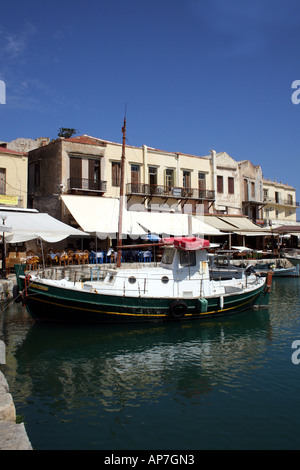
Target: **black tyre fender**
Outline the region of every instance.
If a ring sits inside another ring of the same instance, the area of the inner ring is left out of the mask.
[[[185,316],[186,313],[188,308],[186,302],[185,302],[182,300],[176,299],[178,300],[173,301],[169,307],[169,312],[171,317],[172,316],[174,318],[179,319]]]
[[[14,285],[13,288],[13,299],[15,303],[20,303],[22,300],[19,289],[18,285]]]

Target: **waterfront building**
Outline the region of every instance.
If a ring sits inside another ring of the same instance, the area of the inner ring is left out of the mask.
[[[106,169],[103,160],[106,144],[98,139],[88,138],[83,136],[69,139],[59,138],[52,141],[48,144],[28,152],[29,159],[28,164],[28,203],[29,207],[38,209],[41,212],[46,212],[57,219],[65,222],[74,225],[74,221],[71,214],[67,213],[60,196],[63,194],[80,194],[98,196],[103,196],[107,189],[106,181],[103,180],[102,175]]]
[[[199,156],[160,150],[145,145],[138,147],[126,145],[126,150],[124,187],[127,209],[144,211],[191,213],[200,215],[205,214],[219,214],[241,216],[246,216],[253,222],[262,224],[267,219],[272,217],[270,204],[266,197],[268,188],[268,198],[276,200],[276,195],[272,192],[275,186],[263,179],[262,168],[258,165],[254,165],[248,160],[237,161],[225,152],[210,151],[209,155]],[[35,208],[69,224],[76,225],[74,218],[64,203],[61,195],[93,196],[99,198],[119,199],[120,185],[122,144],[84,135],[68,138],[59,138],[29,151],[28,194],[29,207]],[[277,203],[279,220],[295,220],[296,207],[295,198],[295,189],[287,185],[282,185],[282,203]],[[284,213],[279,208],[285,208]]]
[[[263,179],[262,170],[259,165],[254,165],[248,160],[237,161],[225,152],[216,153],[215,151],[211,151],[211,170],[214,190],[216,190],[216,197],[214,205],[214,213],[233,215],[247,216],[251,220],[256,223],[257,220],[262,218],[263,196]]]
[[[274,227],[284,225],[295,225],[297,218],[296,212],[299,207],[299,202],[296,201],[296,189],[289,185],[281,182],[274,181],[267,179],[263,179],[263,191],[264,205],[263,214],[264,224]]]
[[[126,148],[125,189],[127,200],[128,208],[135,206],[145,206],[145,210],[182,212],[187,213],[210,212],[215,199],[215,192],[212,188],[211,169],[211,157],[201,157],[179,153],[173,153],[144,146],[140,148]],[[119,165],[111,160],[112,178],[114,177],[114,165]],[[116,180],[111,183],[116,184]]]
[[[52,216],[70,223],[72,218],[63,205],[60,196],[63,194],[93,196],[108,198],[118,198],[120,190],[120,178],[122,145],[84,135],[67,139],[61,138],[57,139],[44,146],[29,152],[29,205],[41,211],[47,210]],[[163,151],[144,146],[140,147],[126,146],[125,175],[125,190],[127,209],[131,209],[182,212],[197,212],[198,205],[206,212],[212,211],[212,206],[215,199],[215,192],[212,188],[211,169],[211,156],[203,157]]]
[[[240,177],[242,210],[243,214],[247,216],[254,222],[262,218],[262,211],[264,203],[263,200],[263,175],[261,167],[258,165],[254,165],[248,160],[244,160],[239,162]]]
[[[27,192],[28,170],[28,158],[27,153],[12,150],[0,145],[0,206],[7,206],[23,208],[27,208]]]
[[[220,214],[242,215],[242,213],[240,183],[240,175],[238,163],[229,155],[225,152],[216,153],[215,151],[211,151],[211,155],[212,163],[211,167],[213,184],[216,191],[216,199],[214,205],[214,212]]]

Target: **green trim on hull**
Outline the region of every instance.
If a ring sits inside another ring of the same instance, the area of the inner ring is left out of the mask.
[[[118,323],[151,322],[198,319],[241,312],[254,306],[261,306],[267,303],[269,294],[263,285],[251,292],[223,296],[222,308],[220,298],[207,298],[205,312],[199,308],[199,299],[179,299],[187,305],[183,315],[173,315],[170,307],[175,299],[163,298],[123,297],[104,295],[52,286],[47,286],[35,280],[29,287],[26,302],[26,306],[29,313],[35,320],[39,321],[73,323]],[[24,279],[19,278],[19,286],[20,290],[24,289]]]

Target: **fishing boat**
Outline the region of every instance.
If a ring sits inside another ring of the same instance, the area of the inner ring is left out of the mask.
[[[299,277],[299,265],[297,266],[286,266],[279,263],[273,264],[275,263],[259,263],[255,265],[255,269],[257,273],[261,276],[266,276],[270,269],[273,273],[273,277]]]
[[[299,264],[298,266],[288,267],[281,266],[279,265],[280,266],[276,266],[272,269],[273,271],[273,276],[276,277],[299,277]]]
[[[272,273],[263,278],[251,273],[243,278],[217,281],[210,279],[207,252],[209,241],[194,237],[179,237],[164,239],[165,247],[161,262],[159,266],[149,268],[142,265],[136,268],[116,267],[109,269],[104,279],[98,281],[72,282],[65,279],[59,280],[43,279],[36,275],[25,274],[21,265],[15,266],[18,285],[14,292],[15,300],[23,302],[32,318],[39,321],[98,323],[185,320],[229,314],[252,308],[266,307],[271,287]]]
[[[58,280],[45,279],[41,276],[25,273],[22,265],[15,265],[17,283],[13,292],[15,302],[22,302],[34,320],[40,321],[74,323],[115,323],[177,321],[205,318],[221,315],[227,315],[251,308],[267,307],[272,281],[272,272],[265,279],[250,273],[241,279],[215,280],[210,279],[207,251],[210,241],[197,237],[187,236],[163,239],[160,243],[164,250],[160,265],[149,267],[142,264],[135,268],[123,266],[121,260],[122,240],[122,217],[124,190],[125,128],[127,123],[124,119],[121,168],[120,202],[117,264],[108,270],[104,279],[73,282],[66,279]]]
[[[285,254],[285,258],[292,264],[295,266],[299,266],[300,264],[300,254],[298,253],[293,255],[287,254]]]

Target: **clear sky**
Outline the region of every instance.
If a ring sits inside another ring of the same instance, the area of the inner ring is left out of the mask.
[[[7,141],[20,137],[36,138],[41,136],[56,138],[60,127],[76,128],[79,134],[86,134],[121,143],[121,128],[127,103],[127,136],[129,145],[146,145],[168,151],[207,155],[210,149],[227,152],[236,160],[248,159],[262,166],[264,177],[288,183],[297,188],[297,200],[300,200],[300,104],[292,103],[292,83],[300,78],[300,0],[53,0],[2,0],[0,6],[0,79],[6,84],[6,104],[0,104],[0,140]]]

